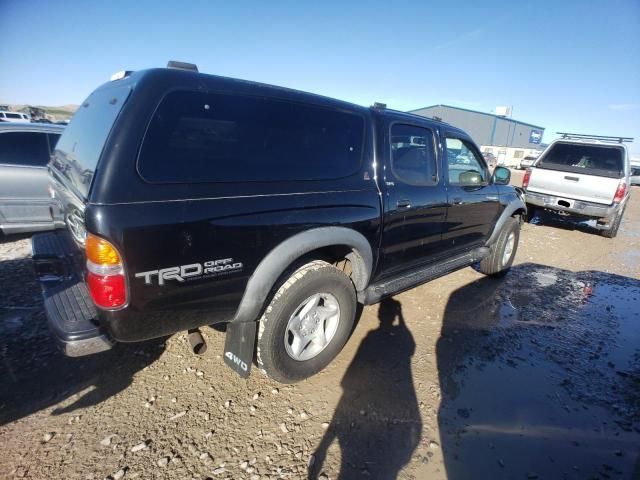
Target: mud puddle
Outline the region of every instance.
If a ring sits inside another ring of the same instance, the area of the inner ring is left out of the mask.
[[[634,279],[598,272],[573,272],[531,264],[515,266],[505,280],[481,279],[457,290],[450,297],[437,347],[438,369],[443,397],[439,413],[439,425],[448,479],[477,478],[478,472],[485,478],[632,478],[637,473],[638,435],[640,428],[640,282]]]

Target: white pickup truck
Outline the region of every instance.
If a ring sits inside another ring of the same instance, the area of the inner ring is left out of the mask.
[[[565,216],[572,216],[582,219],[596,219],[596,226],[605,237],[614,238],[619,228],[630,193],[630,179],[631,169],[627,149],[623,142],[634,140],[623,137],[608,137],[558,132],[563,136],[552,142],[534,164],[525,173],[523,180],[529,219],[533,216],[538,207]]]

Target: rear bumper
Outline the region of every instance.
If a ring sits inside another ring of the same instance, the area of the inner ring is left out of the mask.
[[[83,356],[104,351],[110,349],[114,343],[104,330],[98,325],[96,309],[90,297],[82,276],[84,257],[66,231],[34,235],[32,239],[32,253],[35,270],[42,287],[45,311],[50,331],[57,344],[65,355],[73,357]]]
[[[108,350],[113,346],[113,341],[95,324],[96,312],[84,283],[65,282],[52,288],[43,287],[45,311],[50,329],[58,346],[65,355],[73,357],[83,356]]]
[[[535,206],[586,217],[597,218],[612,218],[620,208],[621,204],[605,205],[584,201],[568,199],[551,195],[538,193],[525,190],[526,203]],[[568,206],[557,203],[568,200],[573,206]]]
[[[65,227],[64,222],[57,221],[55,222],[44,222],[22,223],[0,223],[0,231],[6,235],[15,234],[35,232],[47,231]]]

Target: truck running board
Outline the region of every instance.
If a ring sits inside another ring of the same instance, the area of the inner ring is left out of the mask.
[[[384,298],[407,290],[419,285],[435,279],[451,272],[471,265],[483,259],[489,255],[490,251],[490,247],[480,247],[476,249],[447,259],[438,263],[426,265],[422,268],[408,272],[403,273],[394,277],[388,278],[371,285],[363,292],[359,293],[359,300],[366,305],[375,304]]]

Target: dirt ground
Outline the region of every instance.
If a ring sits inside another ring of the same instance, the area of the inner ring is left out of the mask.
[[[337,478],[468,479],[579,479],[640,478],[640,190],[636,186],[618,237],[610,241],[586,227],[543,217],[523,226],[515,266],[505,278],[496,281],[467,268],[363,310],[352,338],[335,362],[317,376],[290,387],[270,382],[255,369],[248,380],[241,380],[221,360],[224,334],[209,328],[204,331],[209,347],[203,357],[191,354],[184,334],[143,344],[118,346],[109,352],[82,359],[64,358],[48,337],[38,285],[31,271],[29,238],[6,238],[0,247],[0,478],[71,479],[136,478],[207,479]],[[520,172],[514,172],[514,183],[519,184]]]

